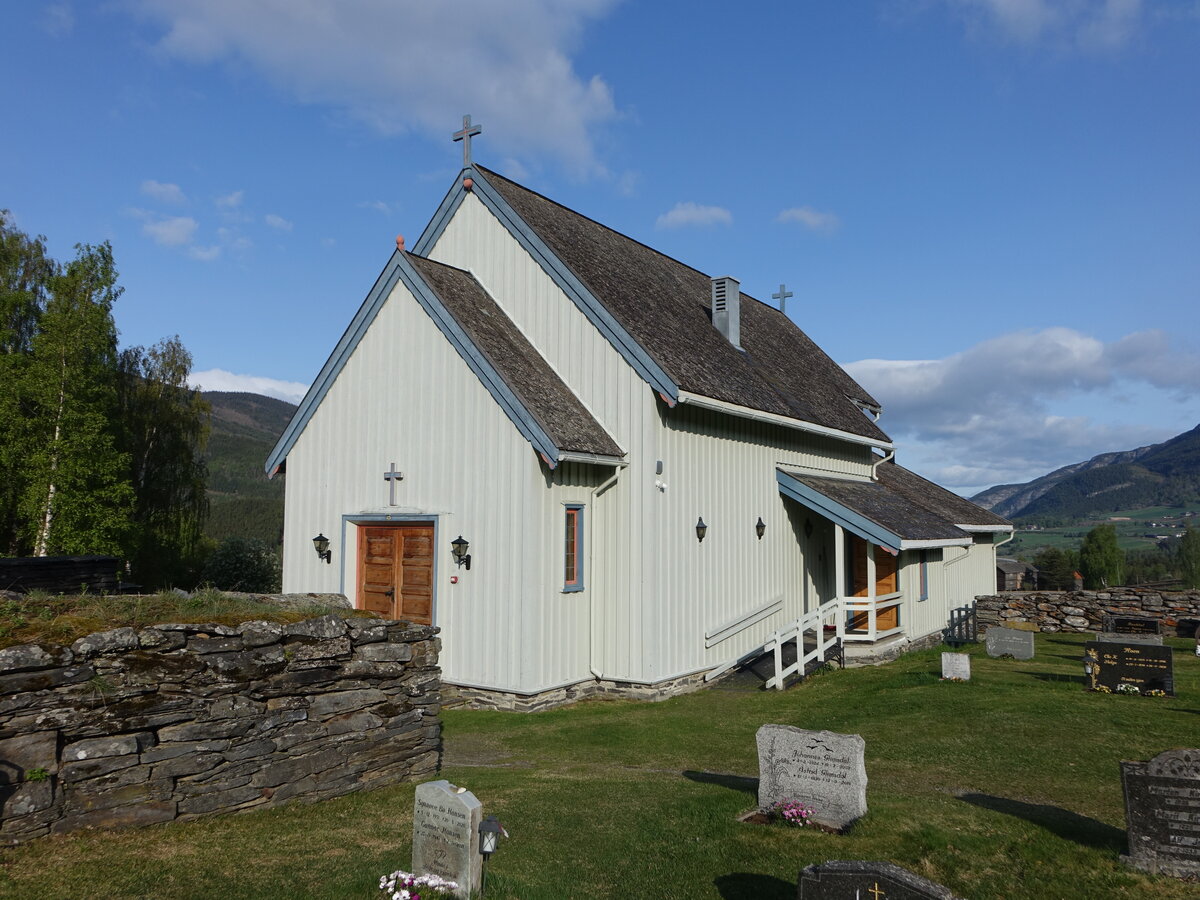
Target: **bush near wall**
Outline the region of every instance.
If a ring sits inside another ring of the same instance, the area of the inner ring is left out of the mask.
[[[1192,637],[1200,623],[1200,589],[1180,592],[1133,588],[1115,588],[1104,591],[1052,591],[1020,592],[981,596],[975,598],[979,625],[1009,625],[1015,623],[1033,623],[1042,632],[1094,632],[1102,630],[1105,616],[1142,616],[1161,620],[1163,634],[1176,634]]]
[[[439,629],[399,622],[328,615],[292,624],[252,621],[240,625],[166,624],[93,633],[68,647],[26,644],[0,650],[0,840],[10,842],[83,828],[139,825],[277,805],[295,798],[314,800],[428,775],[439,768],[441,747]]]

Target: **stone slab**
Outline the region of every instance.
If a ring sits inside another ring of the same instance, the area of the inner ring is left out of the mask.
[[[970,655],[961,653],[943,652],[941,656],[942,670],[942,678],[969,681],[971,677]]]
[[[806,803],[815,809],[814,818],[820,825],[843,831],[867,812],[866,792],[865,741],[860,735],[807,730],[785,725],[768,724],[761,726],[756,735],[760,774],[758,797],[760,810],[766,811],[781,801],[794,800]]]
[[[1152,690],[1163,690],[1167,696],[1174,696],[1172,648],[1128,642],[1105,642],[1089,641],[1084,644],[1084,663],[1085,683],[1089,690],[1116,693],[1122,684],[1132,685],[1142,693]]]
[[[961,900],[948,889],[891,863],[876,861],[837,861],[808,866],[800,872],[797,900],[846,900],[851,897],[866,900]]]
[[[1125,761],[1120,763],[1126,814],[1129,854],[1121,858],[1126,864],[1150,873],[1186,877],[1200,877],[1200,748],[1169,750],[1147,762]]]
[[[1092,640],[1109,643],[1134,643],[1159,646],[1163,646],[1163,637],[1158,634],[1149,634],[1109,632],[1098,632]]]
[[[999,657],[1007,655],[1019,660],[1028,660],[1033,658],[1035,654],[1035,645],[1033,632],[997,626],[990,627],[985,636],[986,651],[989,657]]]
[[[479,826],[482,820],[482,805],[472,793],[445,780],[422,783],[416,788],[414,808],[412,864],[415,875],[432,874],[454,881],[458,886],[456,896],[467,898],[481,887],[482,856],[479,852]]]
[[[1156,635],[1161,634],[1161,620],[1152,617],[1113,615],[1104,618],[1105,630],[1124,635],[1134,634],[1143,635]]]

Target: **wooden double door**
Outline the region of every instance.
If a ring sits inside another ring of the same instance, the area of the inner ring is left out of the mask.
[[[434,527],[432,522],[407,522],[385,525],[358,525],[358,605],[386,618],[407,620],[419,624],[432,624],[434,552]]]
[[[874,545],[875,577],[875,597],[883,597],[898,592],[898,558],[879,545]],[[853,597],[867,597],[869,593],[867,558],[868,542],[857,537],[850,538],[853,580]],[[882,631],[897,627],[899,623],[898,607],[893,606],[876,614],[876,629]],[[867,630],[869,618],[865,612],[851,616],[850,630]]]

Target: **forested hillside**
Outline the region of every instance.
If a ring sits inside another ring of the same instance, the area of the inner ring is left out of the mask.
[[[253,538],[275,547],[281,543],[283,522],[283,478],[268,480],[263,469],[266,458],[296,409],[291,403],[256,394],[211,391],[202,394],[212,407],[212,427],[207,449],[209,510],[206,534],[217,541],[230,537]]]

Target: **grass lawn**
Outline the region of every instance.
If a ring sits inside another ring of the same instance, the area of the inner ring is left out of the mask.
[[[829,672],[785,692],[762,692],[734,682],[662,703],[592,702],[536,714],[451,710],[445,713],[445,763],[441,776],[470,788],[510,832],[491,863],[488,898],[724,898],[728,900],[793,900],[800,867],[831,859],[889,859],[970,898],[1195,898],[1200,886],[1136,873],[1118,863],[1126,844],[1118,760],[1146,759],[1168,748],[1200,746],[1200,664],[1188,642],[1174,639],[1177,698],[1158,699],[1086,693],[1082,687],[1081,636],[1038,635],[1034,661],[990,660],[979,646],[972,648],[973,679],[966,683],[940,682],[938,650],[923,651],[882,667]],[[41,840],[0,853],[0,896],[28,898],[147,897],[160,898],[375,897],[378,876],[409,863],[413,785],[402,785],[322,803],[118,833],[84,833]],[[865,737],[869,813],[847,836],[737,823],[734,818],[754,805],[757,769],[755,730],[766,722],[860,733]]]

